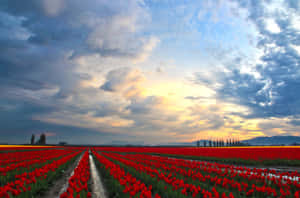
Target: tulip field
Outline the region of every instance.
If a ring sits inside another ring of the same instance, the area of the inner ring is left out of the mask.
[[[45,191],[51,183],[55,181],[60,175],[62,170],[69,166],[72,163],[79,157],[80,153],[82,153],[84,148],[49,148],[37,148],[30,150],[24,147],[24,151],[18,147],[14,152],[12,148],[7,149],[7,153],[2,147],[0,155],[0,197],[37,197]]]
[[[225,148],[161,147],[60,147],[56,146],[50,147],[17,147],[7,146],[0,148],[0,197],[8,198],[44,198],[52,197],[65,198],[84,198],[88,197],[119,198],[175,198],[194,197],[217,198],[265,197],[296,198],[300,197],[300,175],[299,171],[300,147],[249,147]],[[100,178],[104,194],[98,195],[93,185],[99,185],[94,181],[95,174]],[[275,163],[284,164],[288,169],[276,169]],[[91,164],[95,164],[96,174],[91,168]],[[61,186],[54,185],[63,182]],[[55,196],[51,193],[55,191]]]

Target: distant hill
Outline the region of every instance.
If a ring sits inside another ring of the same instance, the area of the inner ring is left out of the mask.
[[[269,137],[258,137],[247,140],[242,141],[243,143],[247,143],[251,145],[290,145],[295,143],[300,144],[300,137],[298,136],[273,136]]]

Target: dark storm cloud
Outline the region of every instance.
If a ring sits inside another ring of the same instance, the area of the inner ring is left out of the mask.
[[[0,128],[1,144],[6,142],[12,144],[16,143],[17,144],[29,143],[31,135],[34,134],[48,133],[55,134],[55,136],[47,138],[47,143],[51,143],[55,144],[61,141],[67,141],[68,143],[79,144],[100,144],[109,143],[112,138],[113,140],[114,134],[109,133],[102,131],[90,129],[85,128],[76,126],[77,127],[52,123],[48,123],[42,122],[36,119],[32,119],[32,115],[37,115],[49,114],[58,111],[60,108],[50,104],[48,105],[43,105],[33,104],[30,102],[21,102],[18,100],[15,101],[11,100],[8,101],[0,100],[0,110],[1,130]],[[129,138],[132,136],[125,134],[127,135],[118,134],[118,139]],[[76,109],[72,112],[77,113],[83,113],[78,111],[80,109]]]
[[[247,9],[249,13],[248,19],[254,23],[257,29],[258,33],[257,47],[263,50],[264,52],[260,59],[262,63],[256,65],[253,70],[257,75],[240,71],[243,63],[236,59],[226,66],[229,72],[218,72],[214,74],[216,80],[213,80],[200,73],[196,73],[196,82],[209,86],[217,92],[217,96],[222,99],[249,107],[252,112],[248,117],[273,117],[294,116],[300,114],[299,102],[300,92],[296,91],[300,89],[300,54],[293,48],[300,45],[300,30],[293,23],[293,19],[296,15],[299,16],[298,7],[298,3],[289,0],[288,7],[283,7],[287,4],[281,6],[286,10],[282,13],[267,13],[266,8],[272,1],[252,1],[235,1],[243,8]],[[266,21],[269,19],[273,20],[280,28],[280,32],[272,32],[267,26]],[[295,8],[293,10],[289,9],[291,7]]]
[[[55,84],[64,89],[68,89],[80,79],[72,72],[75,67],[72,62],[73,57],[86,55],[92,53],[98,53],[104,56],[124,57],[139,57],[143,51],[144,46],[149,44],[149,39],[136,35],[136,29],[147,20],[147,15],[135,0],[127,2],[124,8],[122,1],[117,1],[113,3],[102,1],[88,0],[83,5],[81,1],[59,0],[28,0],[23,6],[16,0],[5,0],[0,2],[0,30],[1,28],[0,43],[1,48],[0,63],[2,66],[0,70],[0,77],[8,79],[5,81],[19,81],[17,84],[21,86],[28,84],[28,80],[35,81],[35,90],[41,83],[41,89],[46,84]]]
[[[76,58],[92,54],[120,58],[137,58],[144,54],[151,39],[145,35],[141,35],[139,31],[148,20],[148,15],[142,4],[135,0],[123,1],[88,0],[83,3],[79,0],[30,0],[23,2],[16,0],[2,0],[0,6],[0,109],[5,110],[0,112],[1,122],[1,137],[10,131],[28,131],[50,126],[54,129],[55,124],[50,124],[33,120],[33,116],[46,115],[58,110],[64,110],[79,114],[90,112],[91,108],[80,106],[82,102],[79,95],[83,91],[80,85],[81,81],[90,80],[91,76],[84,73],[78,73],[74,71],[79,67],[76,63]],[[115,111],[108,107],[103,108],[99,106],[97,115],[107,115]],[[71,100],[75,100],[79,103],[74,105]],[[56,128],[64,130],[63,126]],[[90,91],[89,94],[95,95]],[[16,119],[20,121],[16,123]]]

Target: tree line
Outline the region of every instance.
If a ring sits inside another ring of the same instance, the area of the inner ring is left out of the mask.
[[[224,139],[214,140],[198,140],[197,143],[197,147],[224,147],[241,146],[245,146],[245,144],[240,141],[240,140],[232,138],[229,138],[225,140]]]

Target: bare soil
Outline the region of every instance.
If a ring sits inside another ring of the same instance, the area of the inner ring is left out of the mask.
[[[101,178],[98,172],[96,167],[92,156],[90,151],[89,159],[90,161],[91,174],[91,178],[92,194],[92,198],[107,198],[107,195],[101,180]]]
[[[73,163],[73,164],[68,167],[64,172],[62,176],[58,180],[54,181],[54,184],[50,187],[48,191],[47,191],[39,198],[59,198],[62,188],[66,185],[73,171],[76,167],[78,165],[79,161],[82,157],[83,154],[81,154],[81,156],[76,159]]]

